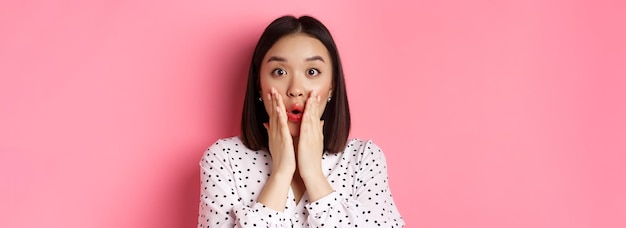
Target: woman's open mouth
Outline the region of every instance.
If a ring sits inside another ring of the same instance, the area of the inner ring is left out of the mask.
[[[287,112],[287,116],[289,121],[294,122],[301,122],[303,113],[300,109],[296,107],[296,108],[293,109]]]

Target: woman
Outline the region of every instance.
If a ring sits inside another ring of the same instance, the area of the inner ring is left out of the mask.
[[[343,72],[336,45],[327,28],[316,19],[308,16],[299,17],[284,16],[275,20],[267,27],[257,43],[250,66],[242,117],[241,136],[220,139],[208,148],[201,160],[201,196],[199,210],[198,227],[220,227],[224,226],[247,227],[348,227],[404,227],[404,222],[394,203],[388,184],[385,156],[378,146],[370,141],[348,138],[350,126],[350,116]]]

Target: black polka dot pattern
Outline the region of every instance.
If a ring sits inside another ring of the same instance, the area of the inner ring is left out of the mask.
[[[344,152],[336,154],[324,154],[322,161],[323,171],[335,191],[328,195],[314,202],[309,201],[306,192],[297,204],[290,189],[284,212],[276,211],[257,202],[257,198],[270,174],[272,161],[267,151],[253,151],[245,147],[237,136],[218,140],[206,150],[200,162],[201,182],[201,190],[198,221],[198,228],[218,227],[404,227],[405,223],[394,202],[388,183],[388,177],[385,156],[379,147],[371,141],[353,139],[348,141]]]

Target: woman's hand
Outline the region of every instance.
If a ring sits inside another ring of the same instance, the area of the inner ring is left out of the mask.
[[[269,139],[269,150],[271,154],[273,163],[272,164],[272,173],[277,173],[287,175],[291,177],[295,171],[296,167],[295,155],[293,145],[293,140],[288,127],[286,109],[283,103],[282,96],[278,94],[275,88],[271,88],[271,92],[265,96],[271,103],[271,107],[268,113],[269,115],[269,123],[263,123],[268,133]]]
[[[321,97],[315,92],[311,92],[306,102],[300,129],[300,135],[298,145],[298,152],[297,161],[299,173],[306,187],[306,191],[308,195],[310,202],[314,202],[329,194],[334,190],[326,178],[322,170],[322,158],[324,147],[324,141],[323,128],[324,122],[320,120],[322,110]]]
[[[324,122],[320,120],[321,114],[320,106],[321,99],[317,92],[311,91],[306,101],[301,122],[298,146],[298,153],[297,160],[298,170],[302,178],[305,179],[312,176],[322,174],[321,160],[322,158],[324,147],[324,143],[323,126]]]

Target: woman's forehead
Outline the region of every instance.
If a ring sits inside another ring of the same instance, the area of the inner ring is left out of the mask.
[[[269,49],[264,58],[264,62],[275,60],[286,62],[293,61],[303,61],[320,60],[323,62],[329,62],[329,55],[328,51],[321,41],[308,35],[302,34],[293,34],[281,38]]]

